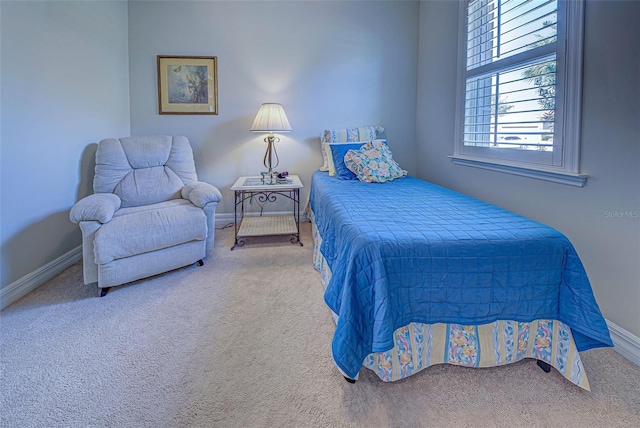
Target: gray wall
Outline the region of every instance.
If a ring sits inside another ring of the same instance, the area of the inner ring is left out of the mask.
[[[322,164],[318,134],[325,128],[379,124],[384,126],[395,157],[402,166],[413,173],[414,167],[419,2],[245,2],[153,2],[131,1],[129,5],[129,27],[131,114],[131,133],[136,136],[151,133],[182,134],[189,138],[194,149],[199,178],[218,186],[224,195],[216,213],[233,213],[233,195],[229,188],[239,176],[260,174],[265,149],[264,134],[250,133],[249,129],[261,102],[282,102],[294,131],[280,136],[281,142],[277,146],[281,161],[278,169],[300,175],[304,185],[302,200],[307,198],[311,174]],[[218,56],[219,116],[158,115],[157,99],[156,55],[197,55]]]
[[[623,1],[588,1],[586,9],[581,170],[589,175],[586,187],[578,188],[452,164],[447,156],[453,153],[458,2],[422,2],[420,14],[420,41],[417,116],[417,170],[420,177],[509,209],[559,229],[570,238],[583,261],[600,307],[605,317],[635,335],[640,337],[640,217],[617,217],[615,213],[636,212],[640,209],[640,33],[640,3]]]
[[[69,210],[78,198],[90,194],[92,174],[90,163],[96,148],[91,145],[105,136],[129,134],[129,120],[127,14],[127,4],[123,2],[15,2],[2,0],[1,5],[1,100],[2,109],[1,124],[0,199],[1,233],[1,288],[54,260],[79,245],[81,241],[79,227],[68,220]]]

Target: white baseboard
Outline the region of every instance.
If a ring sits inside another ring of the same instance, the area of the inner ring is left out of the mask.
[[[232,213],[216,213],[215,216],[215,227],[218,228],[234,222],[234,214]]]
[[[43,266],[8,285],[0,290],[0,310],[6,307],[40,286],[77,262],[82,259],[82,246],[78,246],[70,251]]]
[[[639,366],[640,366],[640,339],[636,336],[612,322],[608,320],[606,320],[614,346],[614,350],[627,359]]]

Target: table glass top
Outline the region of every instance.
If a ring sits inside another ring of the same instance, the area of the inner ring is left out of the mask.
[[[296,175],[290,175],[285,179],[273,179],[273,181],[269,178],[264,178],[260,176],[248,176],[240,177],[231,188],[231,190],[238,190],[275,189],[302,188],[303,186],[298,176]]]

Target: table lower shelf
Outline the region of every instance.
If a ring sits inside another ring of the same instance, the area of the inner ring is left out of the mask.
[[[263,217],[247,217],[243,218],[237,234],[238,237],[259,236],[281,235],[298,234],[298,230],[294,216],[267,216]]]

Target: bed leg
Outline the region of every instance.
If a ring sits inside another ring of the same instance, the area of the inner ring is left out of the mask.
[[[537,360],[537,364],[544,372],[549,373],[551,369],[551,365],[541,360]]]
[[[345,376],[343,376],[346,381],[352,384],[353,384],[357,381],[354,379],[352,379]]]

